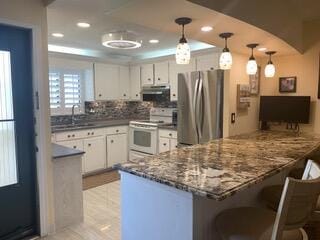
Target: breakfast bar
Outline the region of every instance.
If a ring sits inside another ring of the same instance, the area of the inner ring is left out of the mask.
[[[117,166],[121,174],[122,235],[123,240],[149,239],[158,240],[185,240],[198,239],[202,240],[217,239],[214,223],[215,216],[224,209],[242,206],[262,206],[258,195],[263,187],[283,182],[289,171],[296,166],[303,166],[304,160],[315,154],[320,146],[320,135],[282,131],[257,131],[255,132],[212,141],[208,143],[182,148],[155,156],[130,161]]]

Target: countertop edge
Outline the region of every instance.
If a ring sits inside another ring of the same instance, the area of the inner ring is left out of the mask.
[[[75,149],[70,148],[60,145],[53,143],[52,144],[52,159],[55,160],[59,159],[64,158],[75,156],[82,155],[86,152]]]

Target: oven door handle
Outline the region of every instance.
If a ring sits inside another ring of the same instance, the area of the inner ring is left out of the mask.
[[[151,131],[157,130],[157,127],[149,127],[145,128],[147,127],[142,127],[131,125],[129,126],[133,129],[140,129],[148,131],[149,130],[153,130]]]

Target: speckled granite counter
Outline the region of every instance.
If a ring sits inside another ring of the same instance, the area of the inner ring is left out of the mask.
[[[89,122],[85,124],[79,124],[74,126],[70,125],[70,126],[65,125],[59,126],[60,125],[54,126],[52,126],[52,133],[63,132],[68,131],[81,130],[97,128],[101,128],[114,126],[129,125],[130,119],[125,119],[123,120],[109,120],[105,121]]]
[[[273,132],[275,131],[263,132],[258,131],[253,133],[241,135],[225,139],[215,140],[210,143],[183,148],[168,152],[159,155],[136,160],[119,165],[116,168],[123,171],[164,184],[201,196],[218,200],[222,200],[233,194],[276,174],[281,171],[292,166],[319,148],[320,144],[320,135],[301,134],[285,132]]]

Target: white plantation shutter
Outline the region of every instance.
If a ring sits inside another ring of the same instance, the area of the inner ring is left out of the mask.
[[[67,108],[72,108],[73,105],[81,105],[82,101],[82,97],[81,82],[81,75],[79,74],[64,74],[64,107]]]
[[[50,108],[52,109],[61,108],[61,92],[60,87],[61,89],[61,84],[60,73],[58,72],[50,72],[49,75],[50,96]]]
[[[49,74],[50,92],[50,106],[52,115],[62,115],[71,114],[71,110],[73,105],[77,105],[78,107],[74,109],[78,114],[84,106],[83,103],[84,94],[83,87],[83,72],[81,71],[70,70],[60,69],[53,69],[55,70],[50,70]]]

